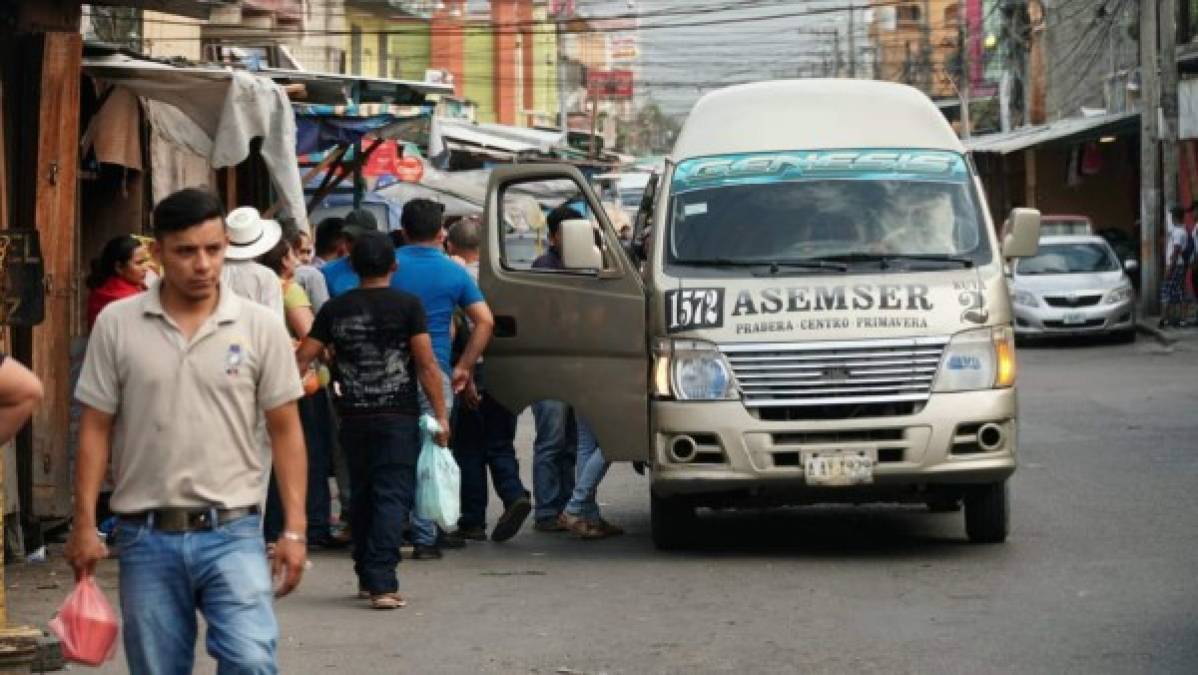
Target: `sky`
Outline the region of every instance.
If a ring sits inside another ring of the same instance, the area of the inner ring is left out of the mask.
[[[838,40],[846,64],[848,57],[849,13],[850,0],[630,0],[576,0],[577,11],[593,16],[625,15],[636,11],[640,16],[641,96],[658,104],[669,114],[683,115],[703,93],[719,87],[747,81],[818,74],[832,58],[834,40]],[[857,0],[854,24],[857,45],[864,46],[866,0]]]

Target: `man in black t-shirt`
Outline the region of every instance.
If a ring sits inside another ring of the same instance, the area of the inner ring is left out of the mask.
[[[302,373],[325,347],[333,348],[333,400],[341,419],[340,440],[349,461],[352,487],[351,506],[353,553],[360,596],[369,598],[374,609],[394,609],[404,606],[396,574],[403,527],[415,497],[416,465],[420,450],[418,383],[424,389],[443,431],[436,442],[447,447],[449,429],[438,367],[421,302],[415,296],[391,289],[389,283],[396,266],[393,245],[383,232],[368,232],[357,239],[349,260],[361,283],[359,287],[327,302],[317,315],[313,327],[296,355]]]

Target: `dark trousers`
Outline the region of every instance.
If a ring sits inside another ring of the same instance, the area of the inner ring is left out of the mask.
[[[496,493],[506,506],[524,496],[526,492],[520,478],[514,443],[518,418],[484,391],[478,409],[470,409],[460,400],[454,407],[453,434],[454,455],[461,471],[461,501],[462,513],[458,527],[484,527],[488,497],[487,476],[488,469]]]
[[[416,466],[421,446],[417,416],[382,414],[342,416],[339,440],[347,456],[353,488],[351,498],[353,557],[360,588],[375,594],[393,592],[399,588],[396,567],[399,561],[403,525],[407,522],[415,498]]]
[[[298,408],[307,448],[308,468],[306,515],[308,526],[306,535],[310,542],[320,543],[330,537],[331,497],[328,482],[331,469],[333,437],[333,422],[326,390],[322,389],[315,394],[298,400]],[[264,538],[270,542],[276,541],[282,528],[284,515],[275,475],[272,469],[268,490],[263,525]]]

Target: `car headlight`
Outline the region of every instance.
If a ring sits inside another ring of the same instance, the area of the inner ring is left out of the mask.
[[[1109,292],[1104,300],[1104,304],[1118,304],[1126,301],[1132,298],[1133,294],[1133,290],[1131,286],[1127,285],[1115,289]]]
[[[994,327],[967,331],[957,334],[945,349],[935,382],[934,391],[939,392],[967,391],[1009,387],[1014,384],[1016,372],[1014,334],[1009,327]]]
[[[707,342],[691,340],[660,340],[655,347],[653,381],[654,393],[657,398],[674,398],[680,400],[732,400],[740,397],[729,362],[715,345]]]
[[[1027,291],[1017,289],[1012,292],[1011,297],[1014,304],[1030,307],[1036,307],[1040,304],[1035,295]]]

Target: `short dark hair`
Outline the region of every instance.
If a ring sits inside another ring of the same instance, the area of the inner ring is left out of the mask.
[[[215,218],[219,218],[223,226],[225,213],[223,206],[216,196],[205,190],[197,188],[186,188],[169,195],[158,203],[153,212],[153,233],[156,238],[162,239],[164,235],[189,229]]]
[[[434,239],[441,228],[444,205],[428,199],[414,199],[404,204],[401,219],[401,225],[409,242],[426,242]]]
[[[257,262],[272,270],[276,275],[281,274],[283,267],[283,261],[287,255],[292,249],[292,245],[285,236],[280,238],[279,242],[271,249],[257,258]]]
[[[315,252],[320,256],[334,251],[344,239],[343,231],[344,225],[344,218],[334,216],[323,219],[317,226],[315,232]]]
[[[392,243],[395,249],[403,248],[407,244],[402,230],[393,230],[388,233],[388,236]]]
[[[355,273],[361,278],[375,278],[383,276],[390,272],[395,260],[394,248],[390,239],[386,234],[377,231],[365,232],[356,238],[355,244],[350,256],[351,265]]]
[[[566,220],[582,219],[583,217],[581,213],[572,207],[563,204],[552,210],[547,217],[547,227],[550,234],[555,234],[559,231],[561,223]]]

